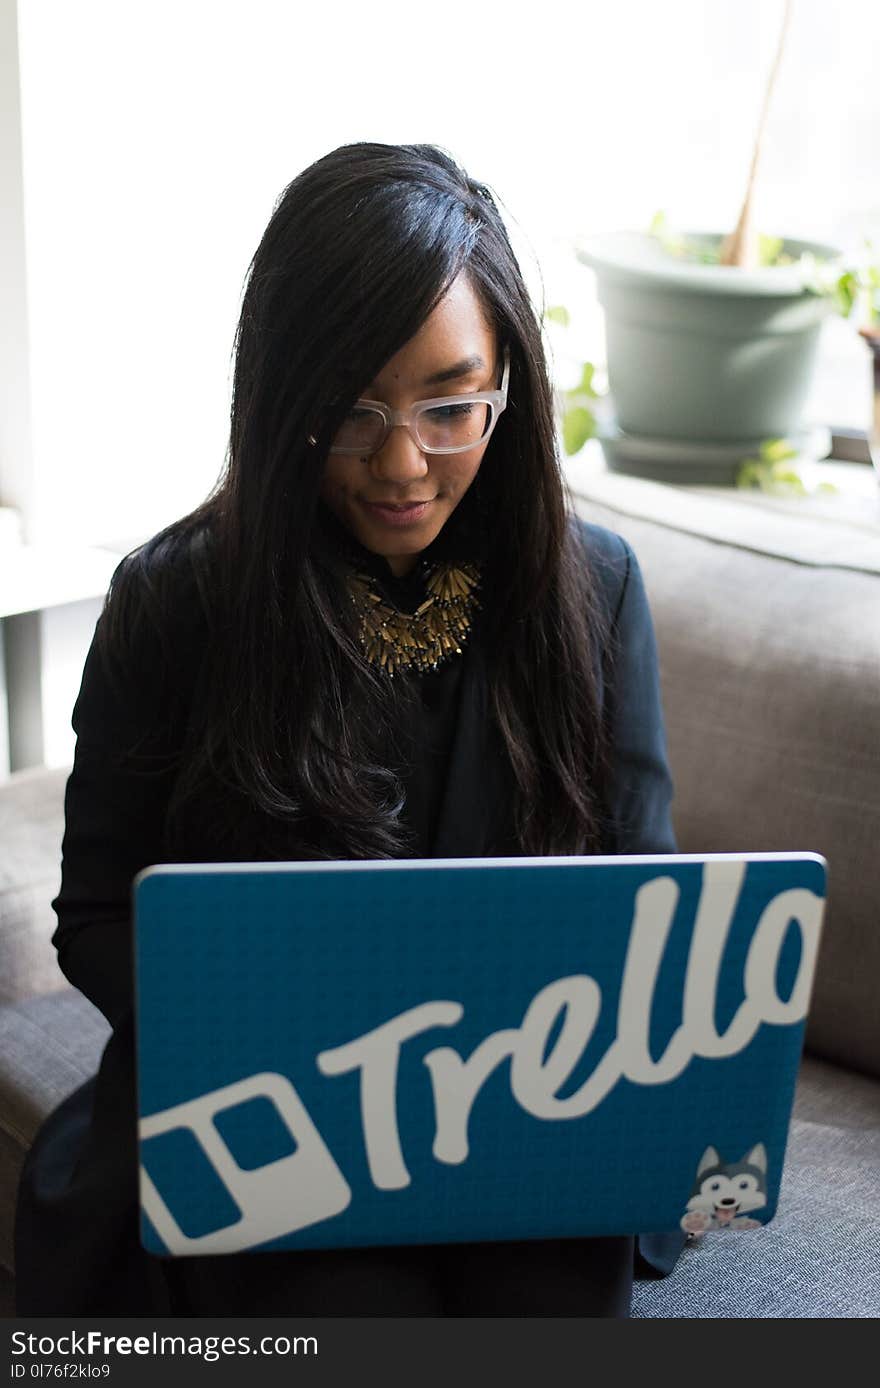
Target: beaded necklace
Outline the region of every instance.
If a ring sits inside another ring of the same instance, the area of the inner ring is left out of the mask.
[[[479,565],[441,560],[426,571],[425,582],[428,596],[412,614],[399,611],[376,590],[375,580],[363,571],[355,570],[348,577],[348,592],[358,617],[359,638],[366,658],[392,677],[399,672],[415,671],[421,673],[432,670],[455,654],[460,654],[469,634],[474,610],[480,604],[476,594],[481,575]]]

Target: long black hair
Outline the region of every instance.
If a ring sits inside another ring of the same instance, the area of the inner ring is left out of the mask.
[[[250,266],[236,338],[230,444],[224,472],[207,501],[128,557],[113,582],[102,627],[104,645],[119,657],[147,622],[164,631],[173,620],[181,555],[198,580],[207,632],[197,685],[190,693],[186,743],[177,753],[169,824],[180,826],[198,810],[233,826],[246,813],[281,830],[282,855],[342,858],[396,857],[405,854],[400,783],[376,752],[389,707],[387,678],[366,663],[346,614],[344,573],[323,539],[319,491],[328,445],[354,398],[421,326],[457,276],[465,272],[502,347],[510,349],[509,402],[485,453],[477,478],[460,504],[492,514],[485,559],[495,606],[485,632],[490,707],[515,783],[515,838],[523,854],[599,852],[604,745],[597,696],[596,655],[601,646],[600,618],[579,528],[571,524],[558,455],[552,395],[539,324],[494,197],[436,146],[360,143],[340,147],[308,167],[283,191]]]

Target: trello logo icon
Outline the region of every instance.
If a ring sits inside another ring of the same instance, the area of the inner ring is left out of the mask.
[[[350,1188],[292,1084],[281,1074],[264,1072],[233,1083],[140,1120],[141,1157],[140,1180],[142,1209],[172,1255],[220,1254],[243,1251],[340,1214],[352,1202]]]

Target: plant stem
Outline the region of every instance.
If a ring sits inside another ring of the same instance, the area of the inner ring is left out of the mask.
[[[775,57],[764,96],[764,100],[758,126],[744,200],[737,225],[732,233],[725,238],[721,249],[720,264],[750,269],[758,264],[758,244],[752,216],[752,201],[765,129],[772,96],[781,62],[794,0],[785,0],[784,14]]]

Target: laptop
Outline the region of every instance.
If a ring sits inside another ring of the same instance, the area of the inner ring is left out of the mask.
[[[775,1212],[824,908],[826,863],[813,853],[150,866],[134,882],[137,1058],[142,1245],[152,1254],[180,1256],[251,1251],[596,1236],[684,1229],[695,1238],[737,1236],[765,1225]]]

